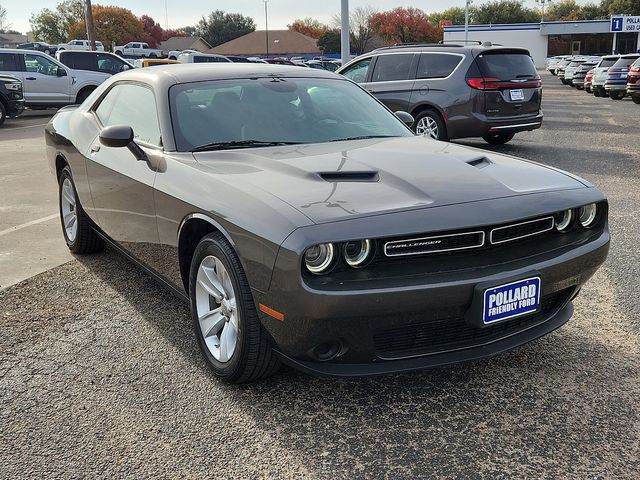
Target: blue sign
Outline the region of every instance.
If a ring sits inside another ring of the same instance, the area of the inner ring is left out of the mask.
[[[487,289],[484,293],[483,318],[483,324],[487,324],[536,312],[539,306],[541,281],[539,276],[530,278]]]
[[[622,17],[612,17],[611,20],[611,26],[610,31],[613,32],[621,31],[623,30],[624,18]]]

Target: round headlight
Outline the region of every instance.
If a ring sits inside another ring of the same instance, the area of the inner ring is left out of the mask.
[[[373,242],[368,239],[365,240],[351,241],[344,243],[344,253],[343,251],[345,262],[350,266],[356,268],[363,267],[370,258],[373,250]]]
[[[334,246],[330,243],[325,243],[312,246],[305,251],[304,260],[305,265],[309,272],[316,274],[320,274],[326,272],[333,262],[334,256]]]
[[[565,232],[570,226],[572,222],[573,218],[573,210],[569,209],[559,213],[556,217],[556,226],[557,230],[561,232]]]
[[[592,226],[596,218],[597,214],[597,207],[594,203],[581,207],[579,211],[579,222],[583,227],[588,228]]]

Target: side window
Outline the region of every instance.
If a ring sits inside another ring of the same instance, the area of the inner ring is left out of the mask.
[[[441,54],[432,54],[426,53],[420,55],[418,66],[417,78],[425,79],[428,78],[444,78],[449,76],[462,60],[462,57],[457,55]]]
[[[153,145],[161,145],[161,139],[155,98],[151,89],[139,85],[129,84],[121,84],[113,87],[103,99],[94,111],[104,126],[117,125],[126,125],[131,126],[134,132],[134,138],[138,141]]]
[[[0,71],[11,72],[19,70],[16,58],[16,55],[7,53],[0,53]]]
[[[128,69],[128,65],[124,62],[119,59],[113,57],[109,55],[103,54],[98,54],[97,57],[97,71],[110,74],[115,74]]]
[[[411,71],[410,71],[414,54],[389,54],[379,56],[374,69],[372,77],[372,82],[378,82],[404,80],[412,79]]]
[[[44,56],[40,55],[29,54],[25,54],[25,61],[26,71],[32,73],[39,73],[44,75],[53,76],[57,76],[58,69],[58,65]]]
[[[342,72],[342,75],[357,83],[362,83],[366,82],[368,70],[371,63],[372,58],[367,58],[349,67],[349,68]]]

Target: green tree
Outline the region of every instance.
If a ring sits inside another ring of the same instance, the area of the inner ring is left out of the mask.
[[[473,23],[478,24],[528,23],[535,23],[540,21],[540,14],[537,9],[529,8],[524,6],[523,1],[517,0],[495,0],[478,6],[475,10],[473,16]]]
[[[577,16],[577,20],[584,20],[603,19],[608,18],[607,13],[603,10],[602,6],[597,4],[592,3],[588,3],[581,6]]]
[[[213,47],[222,44],[239,37],[255,31],[256,27],[254,20],[250,17],[246,17],[238,13],[227,13],[221,10],[216,10],[207,17],[203,17],[198,23],[195,34],[203,38]]]
[[[606,17],[613,15],[619,14],[636,15],[640,15],[640,0],[601,0],[601,7]]]
[[[441,25],[441,23],[446,21],[451,22],[452,25],[463,25],[465,22],[465,9],[461,7],[453,7],[441,12],[436,12],[429,14],[429,20],[433,23],[437,25]],[[470,17],[472,17],[474,7],[470,7]]]
[[[54,44],[61,43],[66,41],[71,27],[84,19],[84,4],[82,0],[64,0],[58,4],[54,10],[46,8],[31,16],[30,21],[31,29],[36,40],[43,41]],[[82,37],[86,37],[86,32]]]
[[[339,29],[334,29],[332,30],[328,30],[323,33],[318,40],[317,44],[319,49],[325,54],[340,53],[341,49],[341,33]]]

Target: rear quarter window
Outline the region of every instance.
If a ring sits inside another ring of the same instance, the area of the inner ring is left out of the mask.
[[[522,53],[493,53],[489,54],[482,54],[477,57],[477,61],[482,75],[486,78],[496,78],[499,80],[510,80],[518,78],[523,78],[534,77],[537,73],[533,61],[529,55]]]
[[[0,71],[19,71],[17,59],[15,54],[5,53],[0,53]]]
[[[457,55],[448,54],[422,53],[419,58],[418,69],[416,77],[421,79],[432,78],[446,78],[452,73],[462,60],[463,58]]]
[[[631,65],[639,57],[634,57],[630,58],[621,58],[617,60],[613,66],[616,67],[626,67]]]

